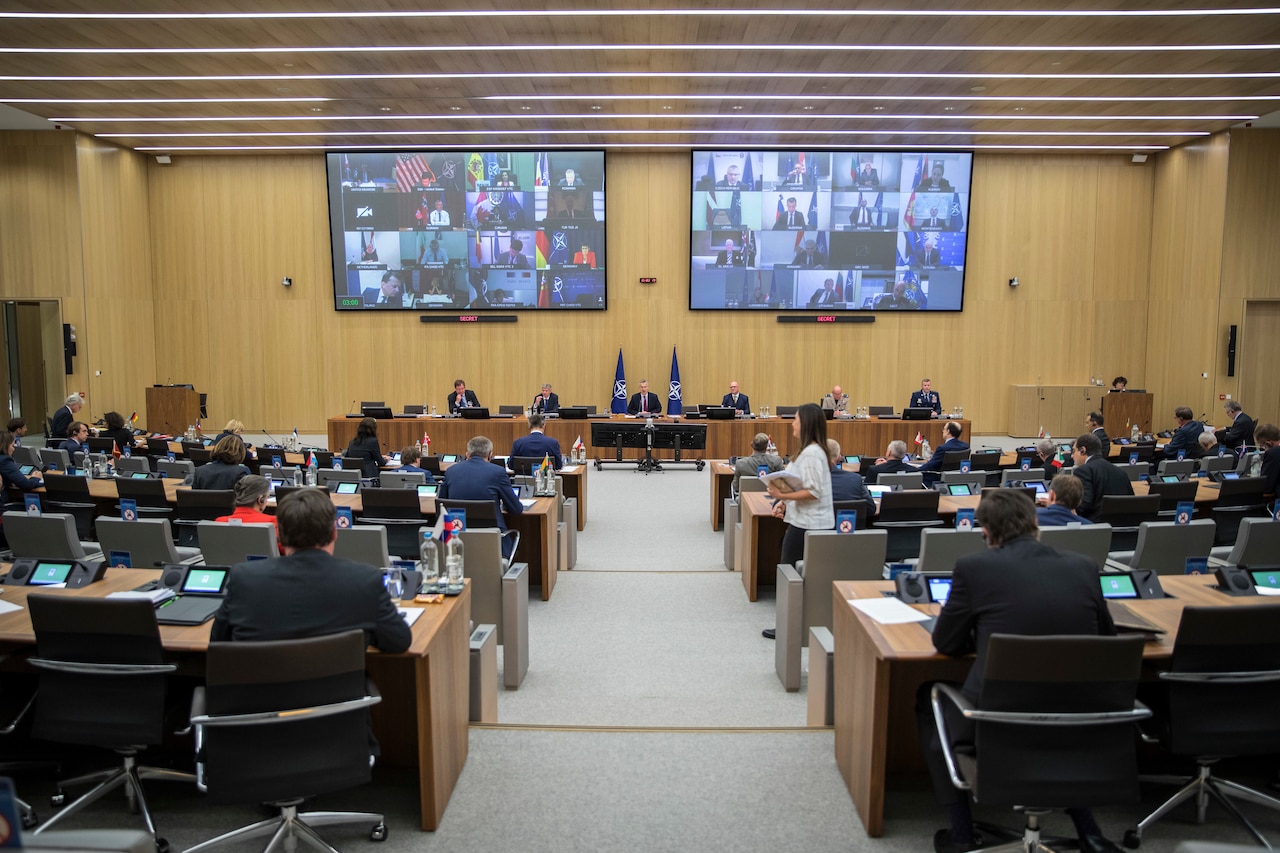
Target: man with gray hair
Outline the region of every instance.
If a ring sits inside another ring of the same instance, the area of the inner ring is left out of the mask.
[[[75,415],[82,409],[83,401],[77,393],[67,396],[63,406],[52,416],[52,426],[51,439],[68,439],[67,430],[68,426],[76,419]]]
[[[522,514],[523,507],[512,491],[512,486],[504,467],[492,464],[493,445],[491,440],[483,436],[476,436],[468,441],[466,461],[453,464],[445,472],[439,492],[439,499],[487,501],[496,503],[496,526],[503,531],[507,529],[504,513]],[[503,543],[504,557],[510,557],[511,542],[504,536]]]
[[[904,460],[908,449],[904,440],[890,441],[885,456],[877,459],[875,464],[865,470],[864,477],[866,484],[875,484],[879,475],[891,473],[909,472],[916,470]]]
[[[552,385],[549,383],[544,383],[539,394],[535,396],[532,406],[534,412],[545,414],[549,414],[558,413],[560,407],[558,397],[552,390]]]
[[[1235,400],[1228,400],[1224,406],[1227,417],[1232,420],[1231,425],[1225,428],[1215,430],[1214,434],[1223,446],[1234,451],[1243,446],[1248,446],[1256,444],[1254,435],[1256,422],[1249,416],[1243,412],[1241,404]]]
[[[742,476],[758,476],[760,468],[766,468],[769,473],[781,470],[786,466],[778,455],[767,452],[770,438],[766,433],[757,433],[754,437],[752,443],[752,455],[738,458],[734,466],[734,477],[732,483],[732,492],[736,495],[739,491],[740,480]]]

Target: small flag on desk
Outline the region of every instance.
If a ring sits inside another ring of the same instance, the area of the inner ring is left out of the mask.
[[[580,434],[576,439],[572,446],[575,451],[580,451],[584,449],[584,445]]]
[[[138,414],[135,410],[131,415],[129,420],[130,424],[136,424],[138,420]]]
[[[1041,425],[1039,429],[1038,438],[1044,438],[1045,436],[1045,431],[1043,425]]]
[[[544,475],[548,469],[551,465],[549,457],[549,453],[545,453],[542,461],[540,465],[540,470]]]
[[[298,431],[296,427],[294,427],[292,433],[295,444],[299,441],[299,435]]]
[[[309,452],[307,462],[307,466],[313,468],[318,467],[318,461],[316,456],[314,450]]]
[[[1060,448],[1055,455],[1051,463],[1054,468],[1059,470],[1065,466],[1065,453]]]
[[[915,445],[921,445],[924,439],[922,433],[918,431],[914,441]]]

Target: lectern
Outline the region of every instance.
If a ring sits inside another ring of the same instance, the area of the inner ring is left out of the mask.
[[[199,394],[191,388],[184,386],[157,386],[146,388],[146,428],[151,432],[157,432],[173,435],[180,435],[200,418],[200,405]]]
[[[1135,423],[1143,433],[1152,432],[1153,404],[1153,395],[1145,392],[1126,392],[1110,393],[1104,396],[1102,402],[1102,411],[1105,421],[1105,428],[1109,436],[1127,436]]]

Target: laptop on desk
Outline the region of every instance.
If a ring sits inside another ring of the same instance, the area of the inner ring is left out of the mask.
[[[165,567],[162,577],[166,580],[171,573],[181,572],[181,577],[176,580],[177,597],[170,599],[157,608],[157,621],[160,624],[193,626],[202,624],[211,619],[224,601],[230,570],[229,566],[182,566],[170,565]]]
[[[362,416],[381,420],[386,419],[393,419],[393,414],[391,408],[384,406],[379,407],[371,406],[362,407]]]
[[[732,420],[737,416],[737,411],[734,407],[712,406],[702,410],[707,418],[711,420]]]
[[[932,418],[934,414],[932,408],[920,407],[909,407],[903,411],[902,419],[907,420],[928,420]]]
[[[489,409],[484,407],[467,407],[458,410],[458,414],[464,419],[490,419],[490,414]]]

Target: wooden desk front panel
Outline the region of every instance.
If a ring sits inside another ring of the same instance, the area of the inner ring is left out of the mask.
[[[1149,393],[1124,392],[1104,394],[1101,403],[1101,410],[1105,420],[1105,428],[1110,436],[1128,436],[1132,425],[1136,423],[1142,432],[1147,433],[1153,431],[1153,395]]]
[[[527,420],[522,418],[473,421],[456,418],[395,419],[378,421],[378,436],[384,454],[390,454],[421,439],[424,431],[431,436],[433,453],[465,455],[467,440],[479,434],[493,440],[496,455],[507,455],[515,439],[528,433]],[[828,436],[839,441],[845,454],[880,456],[891,440],[905,440],[912,449],[918,431],[935,447],[942,443],[945,419],[922,421],[885,420],[871,418],[866,420],[839,419],[828,422]],[[799,450],[790,419],[772,418],[727,421],[685,420],[680,422],[707,425],[707,450],[686,453],[691,458],[726,458],[749,453],[752,439],[757,432],[764,432],[772,437],[781,455],[794,456]],[[546,434],[557,439],[565,453],[579,435],[587,445],[589,458],[614,459],[612,448],[590,448],[591,420],[575,421],[552,419],[547,422]],[[355,434],[360,419],[332,418],[328,421],[328,447],[336,452],[346,448]],[[636,459],[643,456],[643,449],[625,448],[623,459]],[[962,419],[962,439],[970,441],[971,422]],[[673,454],[669,449],[655,452],[659,458],[670,459]],[[657,419],[657,423],[673,423],[668,419]]]

